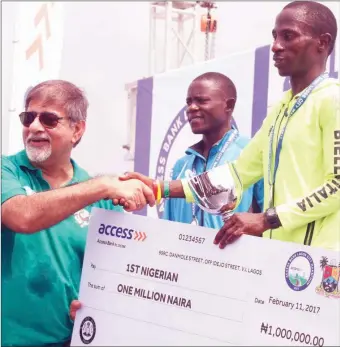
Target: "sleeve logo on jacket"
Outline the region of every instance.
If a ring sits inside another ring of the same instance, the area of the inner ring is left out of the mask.
[[[330,180],[322,186],[322,188],[316,191],[311,195],[302,199],[302,200],[297,202],[297,206],[304,212],[306,212],[308,208],[313,208],[316,204],[320,203],[326,199],[330,196],[336,193],[340,190],[340,130],[336,130],[334,133],[334,168],[333,170],[334,178]]]
[[[26,192],[27,196],[30,196],[36,193],[33,189],[32,191],[32,188],[28,186],[25,186],[23,187]]]
[[[76,221],[82,228],[87,226],[89,225],[90,215],[90,214],[86,209],[82,209],[73,214]]]

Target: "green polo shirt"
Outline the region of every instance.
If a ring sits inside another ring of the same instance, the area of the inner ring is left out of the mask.
[[[72,300],[77,298],[80,281],[90,210],[92,206],[123,211],[120,207],[114,206],[111,201],[101,201],[89,206],[50,228],[30,235],[16,233],[1,225],[2,292],[2,332],[2,346],[40,346],[50,344],[57,344],[70,339],[73,325],[69,317],[69,307]],[[25,151],[21,151],[15,155],[2,158],[2,185],[1,204],[16,195],[28,195],[44,191],[50,190],[49,184],[43,179],[41,170],[37,169],[30,164]],[[91,177],[72,160],[74,171],[74,177],[68,185],[87,180]]]

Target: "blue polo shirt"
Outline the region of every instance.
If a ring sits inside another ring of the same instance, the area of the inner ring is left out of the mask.
[[[186,150],[185,155],[176,162],[171,173],[171,179],[176,180],[185,178],[185,173],[189,168],[192,172],[195,168],[196,174],[200,174],[211,169],[215,161],[216,157],[230,137],[232,130],[226,133],[222,139],[211,148],[207,160],[195,149],[196,145],[190,147]],[[163,219],[185,223],[192,223],[193,219],[192,203],[187,203],[185,199],[166,199],[164,207]],[[263,209],[263,178],[255,184],[251,186],[245,191],[239,204],[235,212],[248,212],[252,204],[254,198],[262,212]],[[237,139],[231,143],[222,156],[218,164],[219,166],[238,158],[243,148],[249,143],[250,139],[243,136],[239,135]],[[220,229],[223,225],[222,217],[217,215],[213,215],[202,210],[195,204],[195,215],[200,225],[215,229]]]
[[[1,227],[1,257],[2,274],[1,279],[2,289],[1,346],[39,346],[61,343],[70,339],[73,325],[69,317],[69,307],[72,300],[77,298],[79,288],[89,217],[92,206],[121,211],[121,207],[114,206],[111,201],[100,201],[77,212],[58,224],[37,233],[27,235],[14,232],[3,225]],[[15,155],[2,157],[2,183],[1,204],[17,195],[27,195],[50,190],[49,184],[44,180],[41,170],[33,167],[30,163],[24,150]],[[91,177],[72,160],[74,175],[69,185],[87,180]]]

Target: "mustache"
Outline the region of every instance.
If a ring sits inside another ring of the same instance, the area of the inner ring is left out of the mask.
[[[50,142],[50,137],[46,135],[43,136],[29,135],[26,140],[26,142],[37,140],[46,140]]]

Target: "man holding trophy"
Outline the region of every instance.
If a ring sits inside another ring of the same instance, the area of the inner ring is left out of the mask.
[[[192,133],[202,135],[200,141],[192,145],[185,150],[185,155],[178,159],[171,170],[170,180],[178,180],[186,177],[189,172],[195,175],[199,174],[237,158],[244,147],[249,143],[249,139],[241,134],[233,123],[233,113],[237,100],[237,93],[236,86],[230,78],[218,72],[207,72],[196,77],[189,85],[186,97],[186,113]],[[219,229],[224,225],[221,216],[206,213],[195,203],[188,204],[184,199],[165,199],[163,219],[178,222],[198,225],[215,229]],[[243,212],[247,211],[258,212],[262,211],[263,205],[263,181],[262,179],[243,192],[242,198],[235,212]]]
[[[337,33],[337,25],[335,16],[327,7],[320,3],[307,1],[296,1],[287,4],[277,17],[273,31],[273,57],[280,76],[290,76],[291,89],[285,93],[281,101],[275,105],[265,119],[260,129],[235,162],[218,167],[195,177],[174,181],[157,182],[138,173],[128,173],[120,179],[138,178],[154,189],[154,195],[169,198],[180,198],[185,196],[188,202],[195,202],[203,209],[212,213],[223,215],[225,223],[214,239],[221,249],[243,234],[265,237],[336,250],[340,249],[339,226],[340,222],[340,135],[339,84],[337,80],[329,78],[325,71],[328,57],[333,51]],[[264,179],[264,213],[232,213],[239,202],[243,191],[263,177]],[[129,204],[123,199],[114,201],[128,208]]]

